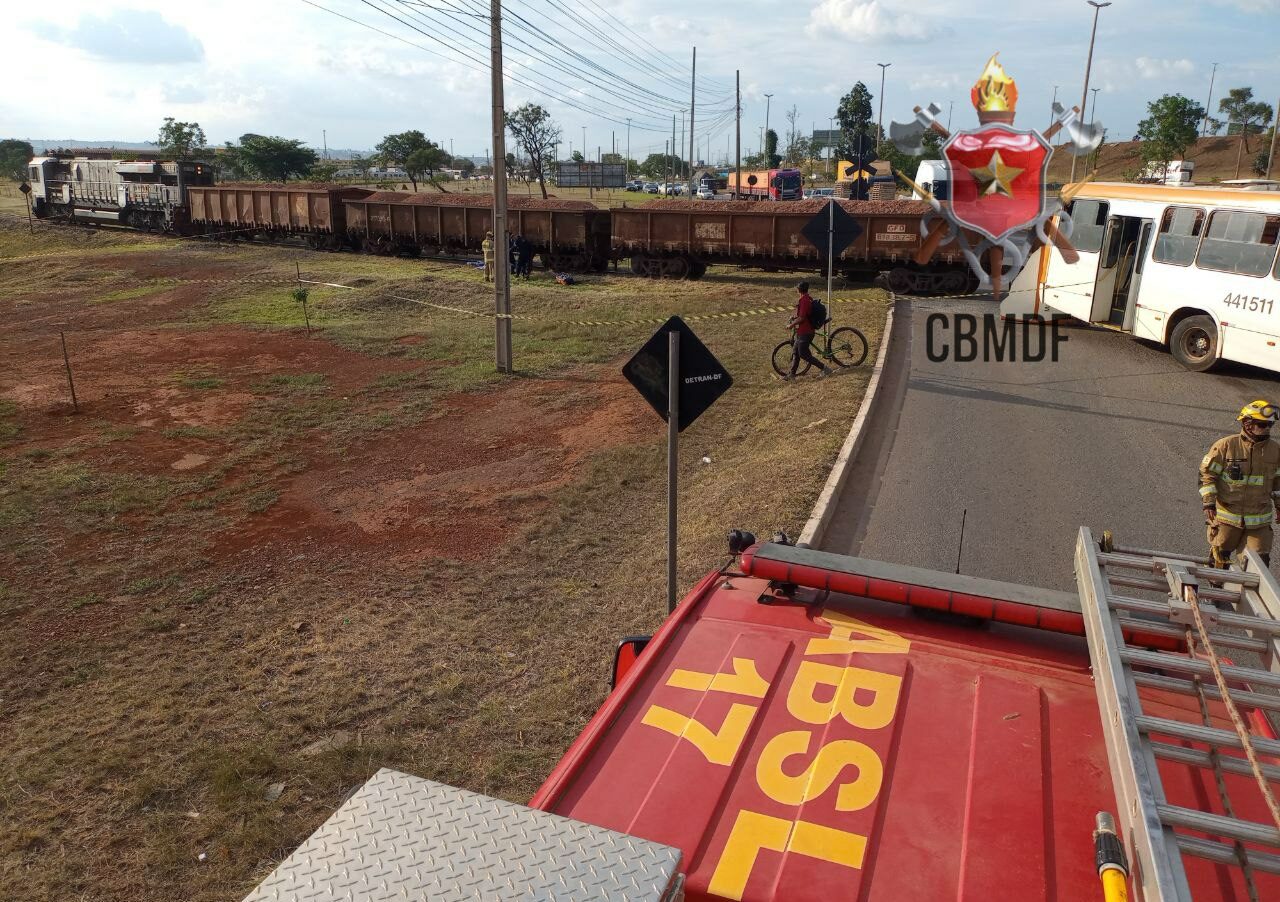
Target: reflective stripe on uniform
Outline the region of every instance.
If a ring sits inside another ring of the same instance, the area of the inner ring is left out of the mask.
[[[1207,469],[1216,474],[1221,474],[1223,471],[1223,467],[1220,463],[1213,461],[1208,464]]]
[[[1201,486],[1199,490],[1201,497],[1207,497],[1216,495],[1216,488],[1211,485],[1206,486]]]
[[[1246,529],[1255,528],[1268,525],[1271,521],[1272,517],[1272,513],[1265,513],[1261,514],[1248,514],[1243,516],[1243,524]]]
[[[1216,508],[1215,516],[1218,521],[1227,525],[1235,526],[1239,526],[1243,525],[1243,518],[1239,515],[1229,512],[1219,505]]]

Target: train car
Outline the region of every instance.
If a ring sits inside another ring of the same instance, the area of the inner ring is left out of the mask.
[[[1258,781],[1280,782],[1272,756],[1280,748],[1266,712],[1280,709],[1275,696],[1248,689],[1278,682],[1280,586],[1255,554],[1242,570],[1214,571],[1191,558],[1120,547],[1081,528],[1075,552],[1079,595],[856,558],[731,534],[731,560],[699,581],[653,636],[623,640],[614,661],[615,688],[525,807],[387,769],[380,770],[248,895],[245,902],[432,898],[788,902],[1123,899],[1131,882],[1137,900],[1176,902],[1280,898],[1280,838]],[[1231,689],[1216,689],[1205,654],[1260,648],[1261,667],[1227,666]],[[1198,591],[1238,610],[1230,629]],[[1188,606],[1202,607],[1213,626],[1187,625]],[[1265,758],[1255,764],[1242,753],[1242,733]]]
[[[271,185],[225,184],[214,187],[194,187],[188,190],[189,214],[194,232],[226,232],[235,236],[273,241],[298,237],[317,249],[336,249],[346,244],[348,231],[346,223],[344,201],[366,197],[373,193],[370,189],[301,183],[296,185]]]
[[[631,258],[632,271],[649,277],[700,279],[709,264],[719,263],[768,269],[813,272],[821,271],[826,249],[815,246],[804,234],[805,227],[826,209],[826,200],[776,203],[657,201],[638,207],[614,208],[612,215],[614,253]],[[858,202],[840,201],[842,209],[858,220],[862,233],[837,256],[836,270],[853,281],[867,281],[883,276],[886,286],[903,293],[958,293],[972,289],[973,280],[959,248],[953,244],[942,247],[927,266],[917,266],[912,259],[921,242],[920,221],[928,205],[912,201]]]
[[[201,161],[131,161],[77,157],[44,156],[34,158],[28,163],[27,174],[32,191],[32,211],[38,217],[113,224],[148,231],[183,231],[187,226],[187,193],[190,188],[214,184],[213,166]]]
[[[802,197],[803,185],[803,174],[797,169],[771,169],[762,171],[742,172],[740,186],[738,182],[738,174],[734,172],[726,173],[726,188],[738,199],[754,199],[778,201],[797,200]]]
[[[344,201],[348,237],[366,250],[377,253],[479,253],[486,232],[492,229],[492,195],[378,192],[362,198]],[[547,269],[555,271],[603,271],[613,257],[610,242],[610,213],[588,202],[510,196],[507,227],[511,235],[522,235],[530,241]]]

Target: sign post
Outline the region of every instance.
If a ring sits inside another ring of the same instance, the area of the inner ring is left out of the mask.
[[[825,216],[820,212],[815,214],[801,229],[801,234],[826,258],[827,284],[827,301],[830,305],[833,288],[834,260],[837,255],[843,253],[863,233],[862,225],[831,197],[827,204],[827,212]]]
[[[672,316],[623,367],[623,375],[667,423],[668,470],[667,513],[667,599],[669,612],[675,610],[677,598],[678,488],[679,433],[689,426],[732,385],[732,377],[679,316]]]
[[[24,181],[20,184],[19,189],[24,196],[27,208],[29,227],[29,232],[33,234],[34,230],[32,216],[32,212],[30,194],[32,189],[29,184]]]
[[[678,515],[678,443],[680,415],[680,332],[673,330],[667,333],[668,344],[668,496],[667,551],[667,590],[668,612],[674,612],[676,605]]]

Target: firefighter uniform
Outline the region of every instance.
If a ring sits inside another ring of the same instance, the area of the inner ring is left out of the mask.
[[[486,282],[492,281],[493,277],[494,257],[494,249],[493,232],[487,232],[482,243],[482,248],[484,267],[484,278]]]
[[[1247,548],[1256,552],[1268,561],[1273,543],[1272,523],[1280,500],[1280,445],[1265,436],[1252,438],[1244,431],[1218,440],[1213,444],[1200,464],[1200,492],[1207,516],[1212,513],[1212,521],[1208,525],[1208,539],[1214,565],[1228,567],[1232,556]],[[1279,418],[1276,407],[1264,401],[1256,401],[1244,408],[1237,419],[1253,428],[1267,428]]]

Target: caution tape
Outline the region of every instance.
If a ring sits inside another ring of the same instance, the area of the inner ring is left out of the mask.
[[[485,319],[506,319],[585,327],[610,327],[664,324],[670,317],[662,317],[616,320],[568,320],[512,314],[500,314],[445,305],[399,295],[387,295],[388,299],[400,301],[456,314]],[[696,322],[748,317],[793,311],[795,307],[787,305],[774,305],[765,307],[742,310],[683,315],[685,322]],[[831,304],[866,303],[886,305],[889,301],[885,299],[869,298],[833,298]],[[359,290],[354,286],[304,279],[297,279],[288,281],[347,290]]]

